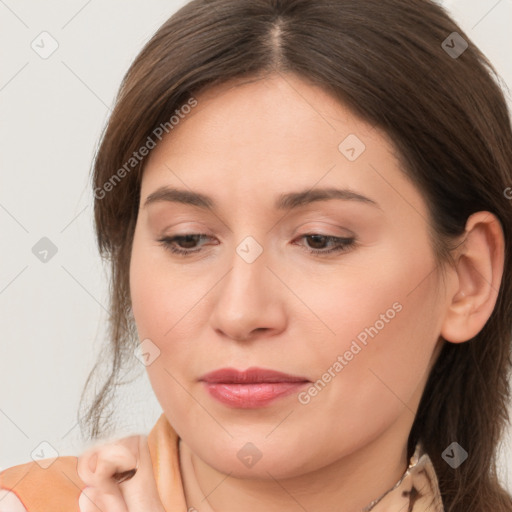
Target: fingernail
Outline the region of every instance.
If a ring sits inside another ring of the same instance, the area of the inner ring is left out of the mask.
[[[130,470],[119,473],[116,472],[112,477],[117,482],[115,483],[119,484],[129,479],[130,479],[136,474],[137,468],[135,468]]]

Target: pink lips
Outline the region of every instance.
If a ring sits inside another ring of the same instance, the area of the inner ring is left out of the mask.
[[[296,391],[310,381],[304,377],[291,375],[280,372],[252,367],[244,371],[240,371],[233,368],[223,368],[207,374],[198,379],[203,382],[211,396],[226,405],[236,408],[254,408],[263,407],[278,398],[286,396]]]

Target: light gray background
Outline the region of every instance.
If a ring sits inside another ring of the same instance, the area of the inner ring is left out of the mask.
[[[86,445],[80,441],[76,417],[79,397],[87,375],[102,347],[107,316],[107,276],[97,253],[92,225],[92,193],[88,185],[90,165],[96,145],[124,73],[142,46],[165,20],[186,2],[155,0],[70,0],[66,1],[0,0],[0,107],[1,111],[0,134],[0,231],[1,235],[0,268],[0,469],[31,460],[31,454],[45,440],[62,455],[79,455]],[[512,0],[448,0],[443,2],[472,39],[490,59],[508,86],[512,86],[512,32]],[[148,432],[161,412],[142,366],[141,377],[123,391],[119,406],[119,436]],[[49,58],[43,60],[30,46],[43,31],[48,31],[60,46]],[[503,482],[512,490],[512,427],[501,452],[501,469]],[[59,251],[45,264],[32,254],[32,247],[43,237],[48,237]]]

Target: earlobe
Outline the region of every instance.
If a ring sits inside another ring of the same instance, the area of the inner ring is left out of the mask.
[[[468,218],[462,244],[456,259],[455,270],[457,278],[454,290],[447,290],[451,294],[440,334],[447,341],[454,343],[459,343],[470,340],[480,332],[491,315],[496,303],[503,273],[504,261],[504,235],[500,222],[494,214],[486,211],[482,211],[473,214]]]

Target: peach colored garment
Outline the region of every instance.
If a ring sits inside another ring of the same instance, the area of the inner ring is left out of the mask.
[[[79,478],[76,470],[78,458],[73,456],[63,456],[58,458],[45,470],[36,461],[10,467],[0,473],[0,512],[24,512],[23,506],[28,512],[79,512],[78,499],[85,485]],[[418,445],[407,470],[395,486],[377,499],[372,501],[362,512],[444,512],[438,486],[438,481],[430,459],[427,454],[422,453],[421,446]],[[180,471],[178,445],[179,438],[163,413],[148,435],[148,443],[159,495],[166,512],[187,512]]]

